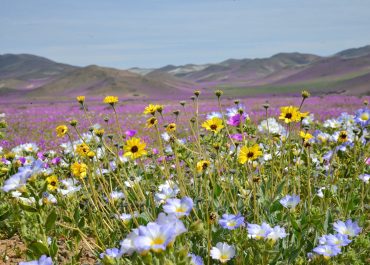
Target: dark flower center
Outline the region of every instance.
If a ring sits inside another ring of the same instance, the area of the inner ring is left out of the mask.
[[[202,168],[203,170],[207,169],[208,165],[207,163],[203,163]]]
[[[286,113],[285,118],[290,119],[292,118],[292,114],[290,113]]]
[[[132,154],[133,153],[136,153],[138,151],[138,147],[137,146],[133,146],[131,149]]]
[[[248,152],[247,155],[248,158],[252,158],[254,155],[254,153],[252,152]]]
[[[216,130],[217,129],[217,125],[214,124],[210,126],[211,130]]]
[[[53,180],[50,184],[50,185],[55,186],[56,186],[56,182],[54,181]]]

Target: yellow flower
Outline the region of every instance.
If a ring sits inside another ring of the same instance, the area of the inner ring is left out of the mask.
[[[305,142],[313,138],[313,137],[314,136],[309,133],[302,131],[300,131],[300,136]]]
[[[76,147],[76,151],[78,155],[79,154],[81,156],[87,156],[90,151],[90,150],[89,146],[84,143],[80,143],[82,144],[78,144]]]
[[[48,183],[48,187],[47,185],[48,190],[53,191],[57,189],[58,185],[59,182],[57,176],[55,175],[53,175],[46,178],[46,182]]]
[[[210,162],[206,160],[202,160],[198,162],[197,163],[197,171],[200,173],[204,171],[210,166]]]
[[[280,108],[281,112],[279,119],[284,120],[285,123],[298,122],[301,120],[301,114],[298,108],[294,106],[286,106]]]
[[[309,112],[299,112],[300,117],[300,121],[301,120],[309,115]]]
[[[106,96],[103,101],[104,103],[108,104],[113,105],[118,102],[118,97],[114,96]]]
[[[175,123],[171,123],[167,125],[166,130],[169,134],[170,133],[176,131],[176,124]]]
[[[150,114],[154,115],[157,110],[158,110],[158,106],[160,105],[156,105],[150,104],[145,108],[143,113],[146,114]]]
[[[55,128],[58,137],[63,137],[68,131],[68,127],[65,125],[60,125],[56,127],[56,130]]]
[[[347,131],[341,131],[339,134],[338,138],[338,142],[342,142],[342,143],[347,141],[348,139],[348,135]]]
[[[244,146],[241,148],[239,154],[238,159],[239,163],[244,164],[248,161],[252,161],[257,159],[258,157],[262,156],[262,152],[258,144],[254,144],[252,147]]]
[[[202,127],[215,133],[217,133],[224,127],[222,119],[218,118],[219,117],[215,117],[206,121],[202,124]]]
[[[73,175],[82,179],[82,178],[86,177],[87,173],[87,165],[83,163],[81,163],[75,162],[75,163],[71,165],[71,170]]]
[[[145,150],[146,146],[146,143],[139,138],[133,137],[131,139],[127,140],[126,144],[124,147],[124,152],[125,150],[124,156],[128,156],[132,158],[130,159],[135,159],[147,154],[147,151]]]
[[[87,154],[88,157],[92,159],[93,157],[94,159],[95,153],[96,152],[91,151],[90,150]]]
[[[149,118],[146,122],[146,128],[150,128],[157,124],[158,122],[156,118],[154,117]]]
[[[95,129],[94,132],[95,135],[101,138],[104,134],[105,132],[105,130],[103,129]]]
[[[85,96],[77,96],[76,99],[80,104],[83,104],[85,100]]]

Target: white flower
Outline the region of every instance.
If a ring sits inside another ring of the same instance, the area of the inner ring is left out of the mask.
[[[165,132],[161,134],[162,139],[166,142],[168,142],[170,139],[170,135],[166,132]]]
[[[67,195],[78,191],[81,189],[81,186],[78,186],[79,182],[72,178],[68,178],[61,181],[62,184],[64,185],[65,189],[59,188],[58,191],[59,192],[63,195]]]
[[[227,243],[220,242],[216,244],[216,247],[212,247],[210,254],[213,259],[218,260],[222,263],[225,263],[231,259],[235,256],[235,249],[234,247],[227,244]]]
[[[268,118],[267,120],[263,120],[258,127],[258,130],[263,133],[267,133],[276,134],[283,136],[286,136],[287,134],[285,129],[282,125],[277,122],[275,118]]]

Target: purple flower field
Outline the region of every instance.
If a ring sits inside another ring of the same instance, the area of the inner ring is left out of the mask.
[[[104,127],[117,128],[110,125],[115,123],[114,117],[109,106],[107,106],[97,99],[92,99],[90,102],[87,97],[86,102],[88,109],[88,113],[91,118],[91,123],[85,119],[83,110],[76,101],[64,102],[16,103],[0,104],[0,113],[5,113],[9,126],[7,132],[7,138],[0,141],[0,145],[5,149],[9,149],[20,144],[32,142],[36,143],[42,151],[57,147],[63,140],[56,137],[55,131],[55,127],[62,123],[67,123],[73,119],[78,120],[80,131],[85,132],[91,125],[99,124]],[[331,96],[311,97],[305,102],[304,111],[308,111],[315,115],[315,120],[322,121],[328,118],[337,116],[343,112],[353,113],[358,109],[362,107],[364,101],[370,99],[370,97],[338,96],[329,95]],[[265,110],[262,106],[268,98],[269,106],[269,116],[278,117],[280,110],[280,106],[289,105],[296,105],[300,103],[300,97],[291,97],[269,97],[245,98],[240,100],[240,103],[245,106],[247,113],[253,122],[257,123],[265,118]],[[122,131],[132,129],[142,131],[146,120],[142,113],[148,102],[131,101],[123,102],[118,103],[116,108],[121,125],[123,126]],[[173,100],[155,103],[163,104],[165,108],[163,113],[164,119],[169,122],[174,119],[173,111],[180,110],[180,114],[178,118],[180,127],[187,128],[189,120],[194,110],[192,99],[187,99],[184,107],[180,105],[179,101]],[[205,114],[215,111],[219,111],[216,98],[215,100],[206,99],[202,100],[200,96],[199,114],[205,119]],[[229,99],[223,99],[222,104],[224,113],[227,108],[234,106],[233,100]],[[107,126],[104,125],[106,116],[109,118]],[[148,137],[145,139],[145,130],[143,134],[145,141],[151,142]]]

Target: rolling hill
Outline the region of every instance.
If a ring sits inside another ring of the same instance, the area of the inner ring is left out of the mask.
[[[3,100],[68,100],[77,95],[84,95],[94,97],[100,97],[110,94],[117,95],[127,99],[183,98],[189,96],[194,89],[202,89],[205,95],[211,95],[213,90],[217,88],[222,88],[226,95],[242,97],[250,95],[296,93],[303,88],[308,89],[315,94],[323,94],[334,93],[356,95],[370,95],[370,46],[345,50],[328,57],[299,53],[279,53],[268,58],[256,59],[229,59],[219,63],[198,65],[190,64],[180,66],[170,65],[156,69],[142,68],[134,68],[123,70],[92,65],[84,67],[78,67],[55,62],[42,57],[25,54],[10,54],[0,55],[0,95]]]

